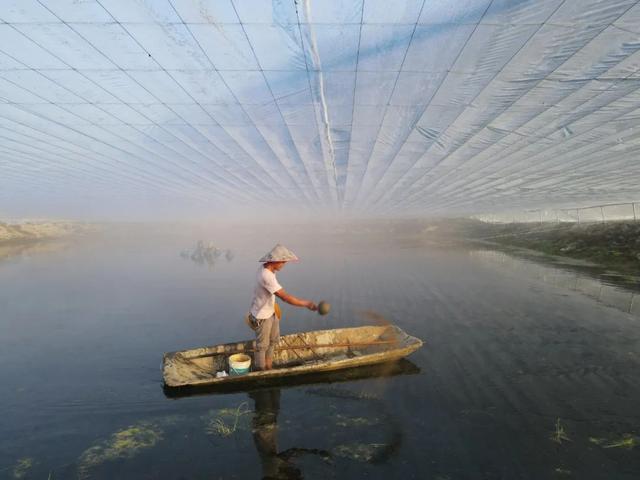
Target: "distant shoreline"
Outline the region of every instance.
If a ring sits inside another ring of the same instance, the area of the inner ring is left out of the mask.
[[[8,223],[0,222],[0,245],[5,246],[16,246],[71,237],[76,234],[88,232],[94,228],[92,225],[81,223],[67,222],[43,221],[41,222],[27,222],[10,224]]]

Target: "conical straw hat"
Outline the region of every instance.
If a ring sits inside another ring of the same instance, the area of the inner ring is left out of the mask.
[[[298,261],[298,257],[291,251],[281,244],[277,244],[272,250],[262,257],[259,261],[260,262]]]

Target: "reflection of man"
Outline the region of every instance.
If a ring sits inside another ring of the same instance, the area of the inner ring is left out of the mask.
[[[256,284],[251,304],[251,309],[248,317],[251,327],[256,331],[256,349],[254,357],[256,370],[268,370],[272,368],[272,361],[274,348],[279,338],[279,318],[276,314],[275,296],[294,306],[304,307],[314,311],[318,310],[316,304],[312,301],[298,298],[286,292],[278,282],[275,274],[282,269],[287,262],[299,260],[295,254],[282,245],[278,244],[268,253],[259,260],[263,263],[258,270],[256,278]]]
[[[253,430],[253,439],[261,461],[264,480],[273,479],[299,479],[303,478],[300,471],[283,457],[278,455],[277,437],[278,433],[277,418],[279,412],[280,398],[280,389],[270,389],[248,393],[254,401],[254,415],[252,424]]]

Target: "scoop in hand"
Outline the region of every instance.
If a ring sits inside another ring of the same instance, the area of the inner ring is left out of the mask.
[[[329,313],[331,306],[328,302],[322,301],[318,303],[318,308],[317,310],[320,315],[325,315]]]

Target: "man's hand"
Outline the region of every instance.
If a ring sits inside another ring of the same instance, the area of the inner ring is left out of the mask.
[[[312,311],[317,311],[318,307],[313,301],[298,298],[288,293],[284,289],[280,289],[274,294],[283,301],[290,304],[295,306],[307,308]]]

